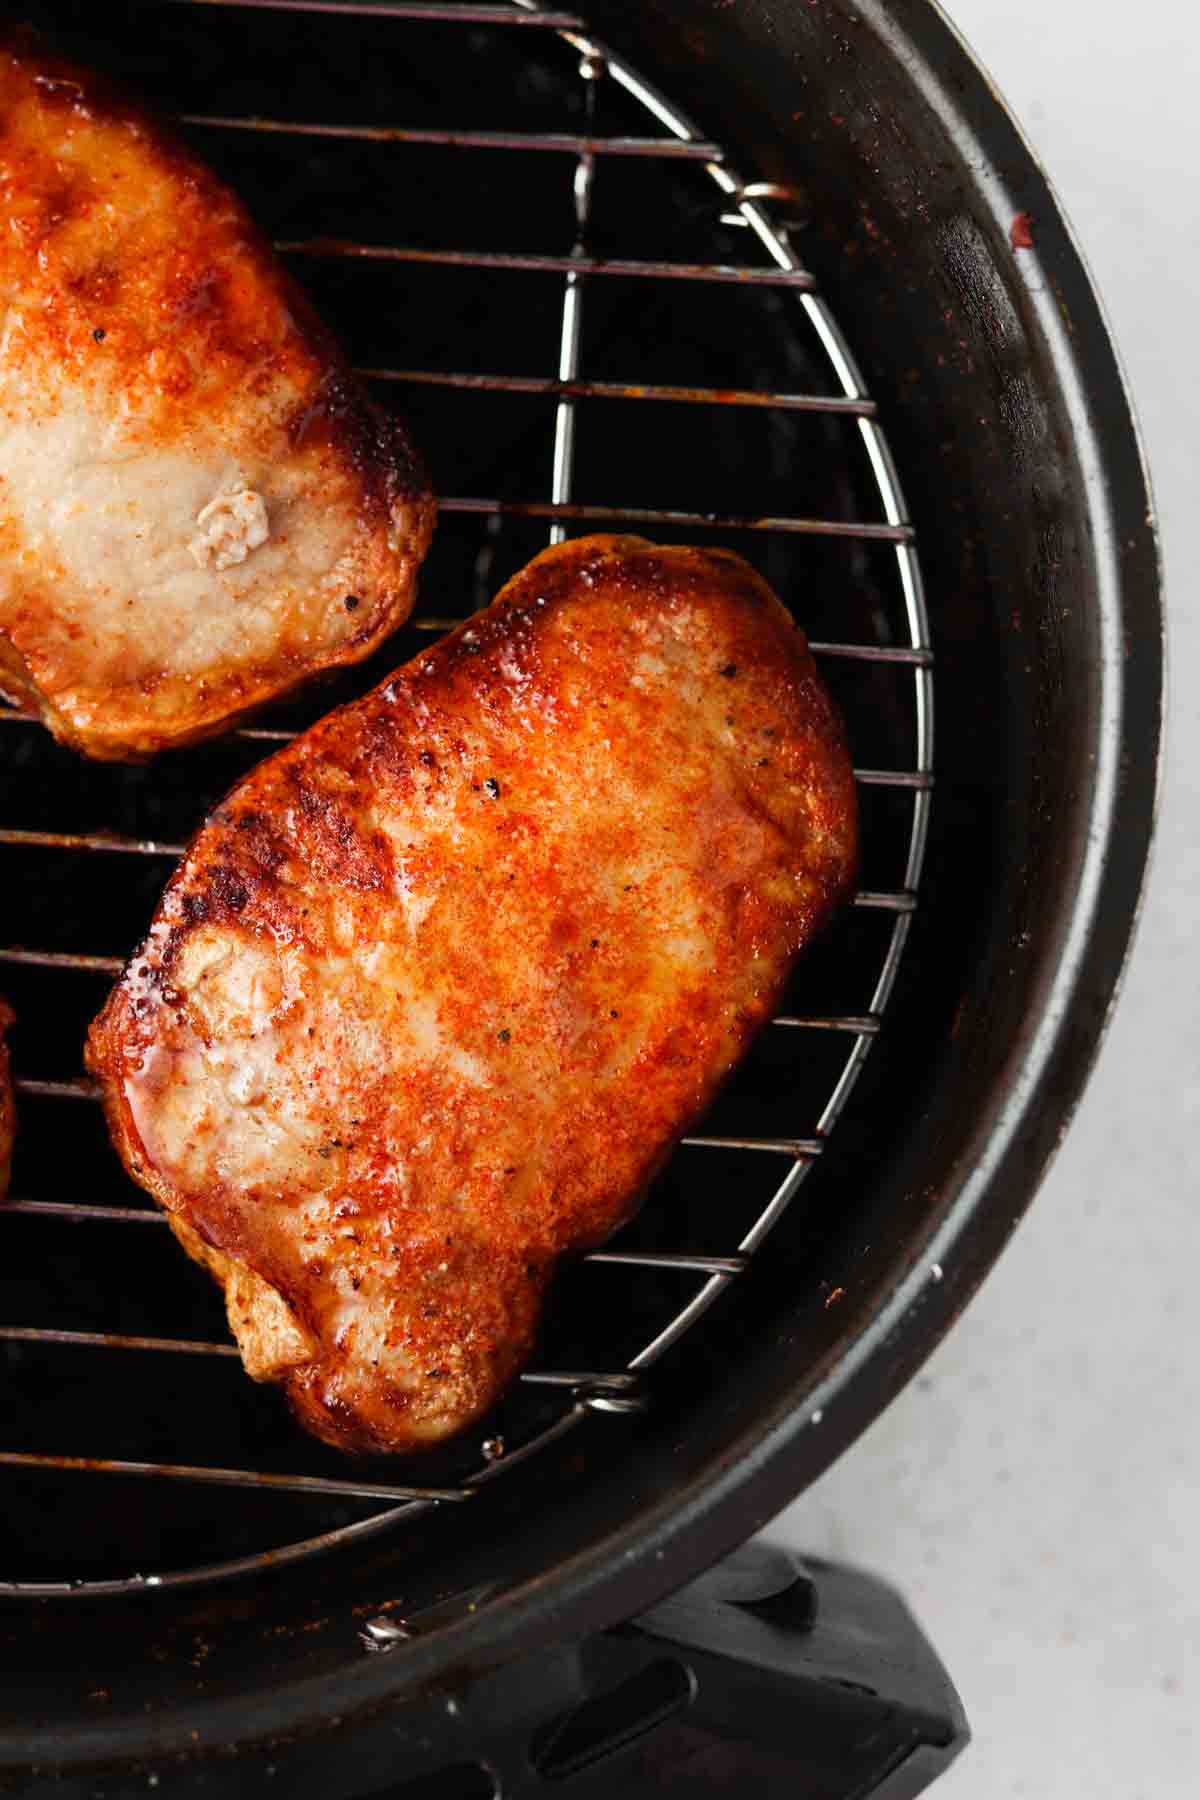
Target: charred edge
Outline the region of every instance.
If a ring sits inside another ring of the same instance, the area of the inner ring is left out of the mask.
[[[213,868],[210,880],[210,893],[212,901],[224,911],[238,915],[246,908],[250,898],[249,891],[245,883],[229,864],[218,864]]]
[[[329,877],[341,887],[365,893],[376,891],[386,882],[390,868],[390,857],[376,837],[366,838],[359,831],[357,822],[334,795],[326,792],[309,780],[304,765],[293,761],[284,765],[281,771],[301,823],[297,836],[307,861],[315,866],[326,866]]]
[[[303,309],[306,334],[319,333],[323,355],[333,365],[310,398],[294,413],[287,429],[291,447],[298,450],[312,444],[327,445],[344,453],[358,477],[369,501],[389,515],[401,503],[426,507],[432,516],[433,504],[429,476],[401,421],[370,399],[305,302]]]
[[[289,854],[288,846],[272,823],[260,813],[252,809],[241,811],[232,807],[215,816],[219,821],[237,832],[240,850],[253,865],[254,879],[266,887],[274,884],[280,868],[287,861]]]

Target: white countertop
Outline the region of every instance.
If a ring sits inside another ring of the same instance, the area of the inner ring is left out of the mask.
[[[799,1548],[877,1568],[903,1590],[960,1687],[976,1738],[935,1792],[939,1800],[1162,1800],[1200,1796],[1200,961],[1195,916],[1200,893],[1200,605],[1187,530],[1200,510],[1200,210],[1195,199],[1200,140],[1200,11],[1183,0],[1143,0],[1125,7],[1088,0],[951,0],[950,13],[1004,92],[1048,169],[1088,256],[1124,357],[1148,444],[1167,561],[1172,672],[1168,778],[1148,902],[1121,1004],[1088,1092],[1060,1157],[1013,1243],[963,1319],[891,1411],[773,1529]]]

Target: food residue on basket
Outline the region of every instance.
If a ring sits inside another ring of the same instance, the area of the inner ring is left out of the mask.
[[[1014,250],[1025,249],[1032,249],[1034,245],[1031,216],[1027,211],[1019,211],[1012,219],[1009,233],[1011,246]]]

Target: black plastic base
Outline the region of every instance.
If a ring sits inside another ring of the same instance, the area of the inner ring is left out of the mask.
[[[896,1800],[923,1792],[966,1744],[970,1733],[960,1700],[942,1664],[897,1592],[862,1571],[815,1562],[803,1563],[777,1545],[752,1543],[638,1622],[638,1631],[692,1672],[697,1687],[691,1706],[629,1757],[631,1773],[642,1783],[620,1790],[632,1794],[668,1792],[671,1777],[689,1797],[740,1793],[765,1799],[840,1800],[867,1794]]]
[[[639,1797],[677,1793],[693,1800],[737,1794],[757,1800],[842,1800],[869,1795],[896,1800],[923,1792],[965,1744],[969,1734],[963,1709],[943,1667],[897,1593],[863,1572],[801,1561],[779,1547],[755,1542],[625,1630],[585,1647],[579,1663],[590,1698],[541,1729],[532,1743],[534,1769],[500,1788],[505,1795],[542,1792],[542,1780],[562,1781],[571,1795]]]
[[[579,1644],[489,1671],[477,1671],[408,1703],[246,1756],[188,1761],[40,1786],[35,1791],[109,1800],[147,1794],[147,1781],[162,1794],[217,1797],[276,1795],[298,1800],[513,1800],[558,1792],[584,1800],[630,1800],[676,1794],[695,1800],[738,1794],[745,1800],[905,1800],[927,1788],[966,1744],[969,1732],[960,1701],[939,1660],[895,1590],[861,1571],[800,1559],[776,1545],[754,1542],[638,1620]],[[406,1632],[426,1622],[398,1625],[384,1613],[366,1625],[363,1654],[405,1655]]]

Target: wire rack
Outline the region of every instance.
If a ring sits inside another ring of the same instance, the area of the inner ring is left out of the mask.
[[[640,1339],[617,1358],[527,1370],[503,1416],[463,1448],[445,1480],[395,1481],[381,1468],[341,1464],[293,1432],[274,1469],[253,1454],[257,1428],[233,1421],[236,1462],[68,1453],[44,1446],[61,1440],[52,1407],[66,1393],[78,1411],[79,1370],[33,1378],[30,1359],[81,1358],[107,1387],[111,1375],[88,1352],[157,1359],[184,1410],[227,1405],[202,1385],[238,1359],[232,1343],[153,1330],[96,1329],[95,1303],[66,1320],[54,1285],[57,1262],[86,1263],[75,1228],[123,1234],[120,1261],[136,1291],[144,1245],[157,1241],[165,1223],[105,1160],[94,1087],[81,1075],[36,1073],[16,1040],[19,1105],[51,1108],[45,1142],[72,1143],[73,1191],[32,1198],[18,1181],[0,1219],[6,1237],[0,1382],[33,1383],[45,1437],[0,1447],[0,1465],[10,1483],[34,1482],[34,1499],[89,1474],[145,1487],[162,1517],[183,1488],[270,1496],[277,1510],[259,1525],[268,1547],[155,1568],[150,1547],[143,1567],[0,1574],[0,1592],[47,1595],[177,1585],[292,1560],[392,1529],[419,1511],[471,1502],[503,1473],[594,1415],[624,1415],[653,1405],[652,1369],[743,1274],[818,1163],[885,1018],[917,902],[933,786],[932,652],[914,536],[884,434],[846,343],[794,246],[797,194],[772,183],[746,182],[676,106],[591,36],[582,17],[532,4],[368,4],[351,0],[162,0],[162,14],[315,16],[342,31],[362,21],[403,31],[413,64],[428,31],[538,42],[538,59],[560,62],[574,129],[522,130],[337,121],[337,95],[321,118],[180,110],[205,151],[219,141],[235,170],[244,145],[284,139],[299,158],[354,144],[400,159],[422,149],[540,169],[569,191],[571,247],[561,253],[290,234],[278,243],[302,275],[327,264],[369,277],[415,267],[558,283],[554,344],[541,373],[404,365],[405,357],[369,357],[362,371],[384,393],[402,387],[406,406],[424,390],[552,408],[542,493],[444,496],[441,515],[482,522],[473,563],[478,602],[492,590],[503,534],[518,522],[559,542],[574,527],[625,526],[774,545],[772,574],[787,596],[787,544],[816,538],[885,557],[882,593],[856,635],[811,643],[844,702],[857,677],[886,682],[901,724],[891,736],[911,744],[911,767],[857,769],[864,800],[880,794],[902,809],[885,838],[894,851],[894,881],[858,892],[854,910],[879,922],[871,949],[824,958],[824,994],[844,978],[854,1003],[783,1012],[767,1033],[776,1063],[809,1066],[820,1042],[821,1093],[805,1136],[791,1130],[794,1108],[777,1106],[758,1130],[713,1129],[685,1140],[668,1179],[686,1193],[702,1158],[718,1158],[725,1183],[754,1194],[720,1253],[713,1253],[711,1214],[692,1232],[687,1207],[661,1210],[706,1247],[673,1246],[628,1232],[584,1261],[615,1279],[651,1279],[651,1302],[629,1308]],[[704,417],[813,419],[844,438],[838,454],[863,460],[876,517],[711,511],[630,503],[618,459],[601,457],[606,503],[578,498],[580,455],[595,410],[618,406],[627,432],[649,406],[676,421],[681,440]],[[786,335],[803,334],[829,378],[811,392],[588,376],[585,308],[600,283],[636,289],[769,291]],[[0,829],[10,885],[39,886],[28,858],[50,856],[59,874],[35,907],[50,942],[4,943],[0,963],[26,984],[18,1006],[24,1020],[35,1006],[51,1019],[64,1070],[79,1062],[60,983],[92,981],[80,1016],[96,1009],[100,979],[118,975],[125,959],[86,945],[86,927],[59,928],[65,890],[74,920],[95,869],[136,866],[148,879],[131,885],[124,926],[128,948],[147,921],[142,897],[160,887],[183,843],[110,829],[57,829],[40,807],[34,823]],[[618,163],[649,172],[683,167],[709,193],[692,221],[698,235],[746,246],[739,261],[603,255],[592,250],[595,198]],[[61,755],[32,719],[3,710],[4,739],[24,742],[22,770]],[[251,760],[304,724],[303,716],[243,729],[230,737]],[[427,612],[410,626],[416,643],[457,620]],[[11,1278],[23,1255],[41,1258],[40,1286]],[[169,789],[177,780],[170,758],[149,778]],[[17,1245],[17,1228],[67,1234]],[[90,770],[88,780],[120,784],[122,773]],[[277,1509],[302,1505],[301,1530]]]

